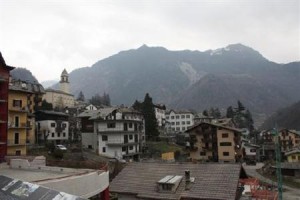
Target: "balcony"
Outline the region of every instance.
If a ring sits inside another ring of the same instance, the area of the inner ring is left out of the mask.
[[[15,107],[11,107],[10,106],[9,111],[20,112],[28,113],[26,112],[28,112],[28,108],[26,107],[19,107],[13,106]]]
[[[15,140],[9,140],[8,138],[7,142],[7,146],[23,146],[27,144],[25,143],[27,143],[25,139]]]
[[[138,142],[132,141],[123,142],[125,141],[120,139],[116,139],[114,140],[110,140],[106,141],[106,144],[109,146],[121,146],[119,145],[123,146],[132,145],[138,144]]]
[[[29,125],[31,124],[25,123],[21,123],[18,125],[14,124],[16,123],[10,123],[9,121],[8,126],[8,128],[13,129],[26,129],[29,128],[27,129],[33,128]]]

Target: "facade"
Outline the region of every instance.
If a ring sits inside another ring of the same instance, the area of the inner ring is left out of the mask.
[[[299,148],[292,150],[285,153],[286,158],[287,156],[287,161],[290,163],[299,163],[300,165],[300,148]]]
[[[37,138],[37,144],[44,143],[47,141],[51,141],[55,143],[56,144],[62,144],[68,140],[69,138],[69,126],[68,115],[64,113],[60,112],[50,111],[44,111],[40,110],[35,113],[36,115]]]
[[[39,84],[26,82],[18,80],[12,80],[9,85],[9,97],[8,106],[9,110],[8,117],[8,135],[7,144],[8,146],[7,151],[7,155],[26,155],[27,151],[27,146],[35,143],[35,117],[34,113],[41,104],[42,100],[42,96],[44,93],[44,88]]]
[[[174,133],[182,132],[186,131],[186,130],[194,125],[194,115],[192,112],[188,111],[178,111],[170,110],[170,111],[166,113],[166,120],[168,123],[168,132],[176,132]]]
[[[5,61],[2,56],[1,51],[0,54],[0,162],[4,161],[4,157],[6,156],[7,152],[7,140],[8,120],[8,103],[9,83],[9,72],[14,68],[10,66],[6,65]]]
[[[294,148],[295,147],[300,145],[300,132],[298,132],[295,130],[293,130],[283,129],[279,131],[280,143],[282,153],[283,152],[285,152]]]
[[[159,128],[163,128],[165,126],[166,114],[166,106],[161,104],[154,104],[155,114],[157,121],[158,126]]]
[[[61,75],[60,86],[60,90],[50,89],[46,89],[46,93],[43,98],[45,100],[53,105],[53,108],[57,107],[62,108],[68,107],[72,107],[76,104],[75,103],[74,95],[71,94],[69,89],[69,85],[68,74],[65,68]]]
[[[96,111],[86,111],[78,116],[81,118],[82,138],[82,142],[83,146],[87,148],[96,149],[97,153],[111,157],[121,158],[126,159],[138,159],[144,145],[145,141],[145,136],[143,115],[139,112],[131,108],[103,108]]]
[[[215,124],[203,122],[185,131],[190,134],[191,141],[190,142],[190,158],[194,160],[204,161],[223,162],[229,162],[233,163],[240,160],[242,156],[241,145],[241,130],[230,127]]]
[[[198,124],[204,122],[210,123],[214,118],[210,116],[206,116],[201,113],[199,113],[195,115],[194,118],[194,124]]]

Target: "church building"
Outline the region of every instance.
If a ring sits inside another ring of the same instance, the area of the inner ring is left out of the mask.
[[[74,107],[74,101],[75,103],[74,94],[73,96],[70,92],[69,86],[70,82],[69,81],[69,77],[68,72],[64,69],[61,75],[61,79],[59,83],[60,88],[59,90],[51,89],[50,88],[46,89],[46,93],[43,98],[44,99],[49,103],[52,103],[54,109],[56,107],[61,108],[70,107]]]

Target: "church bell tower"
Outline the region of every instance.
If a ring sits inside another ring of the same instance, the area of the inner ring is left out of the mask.
[[[60,86],[60,90],[66,93],[70,94],[69,86],[69,82],[68,78],[69,76],[67,71],[65,70],[67,69],[64,69],[61,75]]]

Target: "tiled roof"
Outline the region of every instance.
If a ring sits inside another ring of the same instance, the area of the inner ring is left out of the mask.
[[[45,92],[45,91],[42,85],[38,83],[31,83],[23,81],[19,81],[13,80],[11,84],[9,86],[9,90],[19,91],[29,93],[35,93],[44,94]]]
[[[240,164],[192,164],[188,163],[182,164],[156,163],[129,163],[117,176],[110,184],[110,191],[112,192],[135,195],[140,198],[159,199],[182,199],[186,198],[201,199],[214,199],[225,200],[235,199],[239,179],[241,168]],[[191,184],[190,190],[185,190],[185,179],[183,178],[175,193],[166,193],[158,192],[156,184],[159,180],[168,175],[179,175],[185,177],[185,170],[190,170],[190,176],[195,178],[195,182]]]

